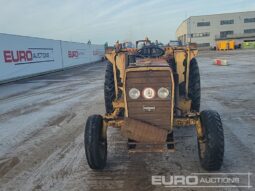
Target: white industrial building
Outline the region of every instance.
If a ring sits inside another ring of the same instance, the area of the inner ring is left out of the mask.
[[[226,39],[234,39],[237,45],[238,44],[244,41],[255,41],[255,11],[249,11],[245,12],[227,13],[220,14],[208,15],[196,16],[192,16],[182,22],[179,26],[176,31],[176,36],[178,40],[182,41],[182,43],[197,43],[198,47],[215,47],[216,41]]]

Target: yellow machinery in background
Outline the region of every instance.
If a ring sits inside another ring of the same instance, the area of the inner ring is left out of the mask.
[[[221,51],[230,50],[234,50],[235,48],[235,41],[233,40],[228,40],[230,41],[224,40],[220,41],[217,41],[216,46],[216,50]]]
[[[228,40],[228,50],[234,50],[235,48],[235,41],[234,40],[230,40],[229,42]]]
[[[227,50],[228,48],[228,47],[227,43],[228,45],[227,41],[219,41],[216,43],[217,47],[216,45],[216,50],[222,51],[223,50]]]

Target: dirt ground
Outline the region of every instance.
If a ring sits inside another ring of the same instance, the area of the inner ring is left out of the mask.
[[[104,114],[103,88],[105,63],[96,63],[73,69],[7,84],[0,86],[0,190],[111,190],[171,190],[162,186],[152,186],[151,181],[151,175],[188,175],[192,173],[207,173],[200,166],[197,151],[197,146],[195,130],[191,127],[175,129],[178,142],[175,153],[163,153],[128,154],[125,139],[121,137],[117,129],[108,129],[108,161],[106,169],[100,172],[95,172],[89,168],[85,159],[83,141],[84,123],[89,115],[98,113]],[[202,109],[213,109],[218,111],[221,115],[224,127],[225,141],[225,154],[222,169],[217,173],[240,173],[255,172],[255,60],[255,50],[224,52],[200,52],[198,59],[200,68],[202,88]],[[229,66],[217,66],[212,64],[214,58],[228,59]],[[210,188],[209,190],[248,190],[245,188]],[[208,190],[203,188],[174,188],[172,190]],[[253,173],[250,180],[253,187],[255,182]]]

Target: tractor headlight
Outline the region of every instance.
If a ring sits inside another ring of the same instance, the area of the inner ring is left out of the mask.
[[[132,99],[138,99],[140,95],[140,91],[139,90],[135,88],[131,88],[129,91],[129,97]]]
[[[162,99],[164,99],[168,97],[169,95],[169,90],[166,88],[162,87],[158,89],[158,97]]]
[[[145,88],[143,91],[143,97],[146,99],[151,99],[155,97],[155,90],[151,88]]]

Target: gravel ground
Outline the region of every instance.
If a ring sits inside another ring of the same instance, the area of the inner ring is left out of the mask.
[[[143,190],[170,190],[162,186],[152,186],[151,181],[151,175],[167,176],[172,175],[189,175],[193,173],[207,173],[200,166],[197,151],[197,146],[195,130],[191,127],[185,128],[179,128],[175,130],[177,138],[180,142],[176,147],[176,153],[158,153],[128,154],[126,147],[126,140],[121,137],[118,129],[108,129],[108,161],[106,169],[100,172],[95,172],[89,168],[85,159],[83,140],[84,123],[88,116],[95,113],[104,114],[103,88],[105,63],[98,63],[38,77],[6,84],[0,86],[0,190]],[[254,173],[255,147],[255,61],[255,50],[224,52],[201,52],[197,59],[199,63],[202,83],[202,109],[213,109],[218,111],[221,115],[224,127],[225,141],[225,155],[222,169],[216,173]],[[214,58],[228,59],[229,66],[217,66],[212,64]],[[210,188],[209,190],[247,190],[247,188]],[[174,190],[207,190],[206,188],[170,188]],[[254,175],[251,175],[251,186],[255,183]]]

